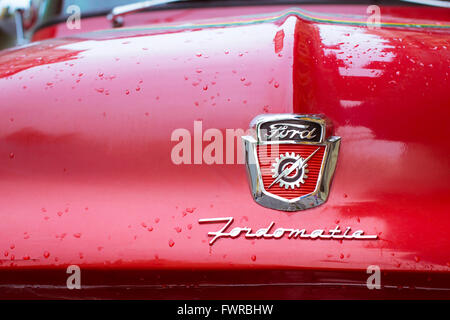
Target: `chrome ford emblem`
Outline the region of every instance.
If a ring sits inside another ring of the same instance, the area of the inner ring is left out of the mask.
[[[340,137],[329,135],[330,123],[325,117],[318,115],[278,114],[257,116],[249,125],[254,134],[242,137],[245,150],[245,161],[251,190],[254,200],[262,206],[283,211],[295,211],[308,209],[322,204],[327,200],[332,178],[336,165],[340,143]]]

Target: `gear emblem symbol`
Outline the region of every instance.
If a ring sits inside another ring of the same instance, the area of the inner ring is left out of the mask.
[[[287,189],[292,188],[290,189],[300,188],[300,185],[305,183],[304,179],[308,178],[307,174],[308,172],[307,165],[302,157],[298,154],[286,152],[285,154],[281,154],[280,157],[276,158],[274,163],[272,164],[273,168],[271,170],[273,174],[272,177],[275,178],[279,177],[285,170],[289,170],[290,167],[296,164],[300,160],[304,165],[300,167],[298,166],[289,174],[281,178],[278,182],[280,187]]]

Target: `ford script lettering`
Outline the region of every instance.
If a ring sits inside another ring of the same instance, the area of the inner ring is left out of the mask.
[[[302,139],[310,140],[317,136],[313,133],[316,131],[316,127],[311,130],[306,130],[309,126],[304,125],[300,125],[290,124],[280,123],[282,124],[274,124],[270,125],[270,130],[268,134],[265,135],[268,140],[278,139],[278,140],[286,138],[286,137],[293,140],[297,138]]]
[[[261,141],[275,141],[312,142],[317,143],[322,142],[322,128],[320,124],[316,122],[307,120],[299,119],[292,120],[292,119],[278,120],[263,122],[259,128],[259,137]]]

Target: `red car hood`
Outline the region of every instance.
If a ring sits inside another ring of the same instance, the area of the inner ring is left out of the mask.
[[[268,14],[161,26],[148,26],[109,30],[41,42],[0,53],[0,87],[4,94],[0,107],[0,271],[10,276],[1,278],[3,289],[20,284],[24,288],[51,283],[54,289],[65,284],[65,267],[74,264],[92,272],[84,287],[111,286],[116,281],[131,287],[162,288],[171,283],[185,289],[194,283],[196,290],[231,285],[248,289],[248,284],[277,286],[279,297],[298,297],[295,286],[320,284],[365,287],[366,267],[377,264],[386,275],[385,288],[399,286],[444,290],[450,288],[449,187],[449,82],[450,44],[449,21],[442,20],[442,11],[432,9],[420,14],[412,8],[398,8],[380,28],[367,28],[364,16],[331,16],[293,8]],[[317,208],[291,213],[262,208],[252,200],[243,164],[174,164],[171,159],[172,148],[179,142],[170,140],[175,129],[187,129],[194,137],[194,120],[201,120],[203,129],[247,129],[251,120],[261,113],[323,113],[333,121],[335,134],[342,138],[338,162],[328,201]],[[276,226],[313,229],[352,228],[378,235],[377,241],[276,240],[220,239],[210,247],[207,232],[220,230],[221,224],[198,224],[200,218],[234,217],[234,226],[262,229],[274,221]],[[123,282],[99,275],[123,271]],[[240,296],[267,296],[271,294],[244,290]]]

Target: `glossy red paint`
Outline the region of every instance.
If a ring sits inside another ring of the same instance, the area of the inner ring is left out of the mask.
[[[228,27],[200,27],[194,30],[114,30],[51,40],[0,53],[0,88],[5,94],[0,105],[0,249],[1,296],[12,293],[26,296],[30,287],[43,295],[62,297],[111,296],[111,292],[120,291],[120,297],[296,298],[371,297],[449,297],[450,275],[449,163],[448,159],[450,102],[449,89],[450,31],[426,28],[381,28],[312,22],[293,15],[270,22]],[[203,120],[203,129],[248,128],[249,122],[260,113],[323,113],[333,121],[335,133],[343,139],[329,200],[322,206],[293,214],[264,208],[252,201],[243,165],[173,165],[170,156],[175,142],[170,140],[173,130],[184,127],[192,132],[194,120]],[[234,216],[236,226],[265,227],[273,221],[280,226],[312,229],[350,226],[380,236],[376,241],[341,241],[220,239],[211,247],[206,232],[218,230],[218,225],[199,225],[197,219]],[[440,10],[404,8],[386,9],[391,19],[447,19]],[[65,268],[72,263],[80,266],[86,275],[85,290],[76,292],[65,290]],[[375,293],[366,289],[366,267],[377,264],[383,272],[383,290]],[[319,10],[335,12],[337,7],[322,6]],[[12,285],[23,285],[24,291],[13,291]],[[123,286],[134,292],[124,296]],[[262,292],[253,285],[271,288]],[[366,6],[352,9],[363,13]],[[37,284],[51,287],[38,289]]]

